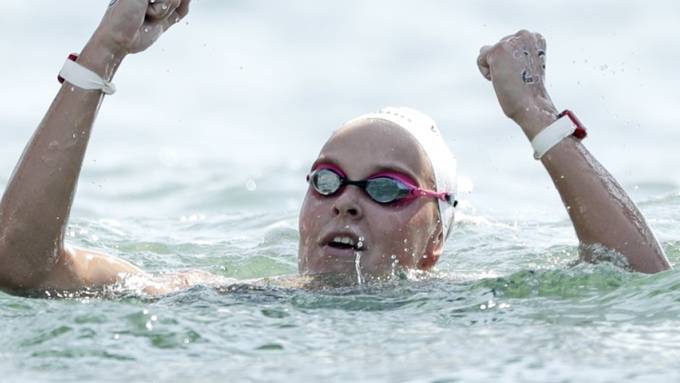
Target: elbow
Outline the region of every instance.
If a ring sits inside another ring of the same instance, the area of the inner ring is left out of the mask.
[[[0,243],[0,290],[17,295],[22,295],[42,286],[44,282],[48,277],[50,268],[45,265],[35,265],[28,261],[26,255],[16,251]]]
[[[642,273],[649,274],[653,274],[665,271],[672,269],[672,267],[668,261],[663,253],[661,254],[652,254],[643,257],[639,260],[635,259],[630,262],[632,270]]]
[[[4,257],[0,256],[0,261],[2,265],[0,268],[0,290],[12,294],[21,295],[37,288],[40,286],[40,281],[44,280],[44,277],[31,272],[19,267],[6,267],[7,262]]]
[[[655,247],[648,244],[640,244],[637,246],[630,246],[630,242],[624,242],[624,246],[609,246],[599,243],[590,243],[586,244],[582,243],[579,246],[579,253],[581,260],[590,263],[596,263],[607,262],[628,270],[648,274],[652,274],[668,270],[672,268],[661,247],[657,243]]]

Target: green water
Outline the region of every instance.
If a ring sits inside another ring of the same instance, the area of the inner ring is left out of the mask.
[[[680,275],[676,270],[651,276],[628,272],[610,264],[572,266],[577,250],[571,245],[544,246],[532,240],[570,230],[568,222],[480,222],[479,217],[469,216],[461,218],[438,272],[417,279],[401,275],[383,283],[315,289],[295,288],[275,280],[241,283],[216,289],[201,286],[160,298],[152,298],[130,291],[116,291],[69,298],[36,299],[0,295],[1,338],[5,340],[0,371],[10,381],[318,381],[419,381],[434,382],[507,380],[530,381],[610,381],[616,379],[651,380],[657,376],[668,382],[680,376],[676,367],[680,337]],[[143,220],[113,223],[109,220],[74,219],[69,235],[73,243],[115,253],[155,271],[192,267],[239,279],[294,274],[297,238],[294,212],[275,214],[238,214],[209,217],[186,217],[171,221]],[[664,246],[673,264],[680,260],[680,242],[665,242]],[[680,203],[677,195],[661,203],[666,206]],[[219,239],[219,228],[229,228],[231,234]],[[144,231],[144,242],[131,234]]]

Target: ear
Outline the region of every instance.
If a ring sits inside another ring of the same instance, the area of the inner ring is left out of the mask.
[[[444,242],[443,228],[439,225],[438,229],[435,231],[428,241],[424,256],[420,258],[417,265],[418,269],[424,270],[428,270],[432,268],[437,262],[443,252]]]

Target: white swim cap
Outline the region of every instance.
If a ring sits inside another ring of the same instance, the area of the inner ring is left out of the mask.
[[[446,192],[451,195],[450,202],[438,200],[438,208],[445,240],[450,234],[454,216],[455,199],[457,190],[456,159],[441,136],[434,120],[425,114],[414,109],[403,107],[387,107],[375,112],[362,115],[347,122],[348,124],[370,119],[379,119],[391,122],[403,128],[413,136],[427,155],[433,168],[437,192]]]

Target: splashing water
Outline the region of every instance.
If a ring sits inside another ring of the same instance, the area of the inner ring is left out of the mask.
[[[361,263],[361,253],[357,251],[356,253],[355,251],[355,268],[356,272],[357,282],[358,285],[362,285],[362,281],[361,266],[360,261]]]
[[[391,272],[390,276],[394,278],[396,275],[396,270],[398,263],[398,261],[396,255],[392,254],[390,258],[391,260]]]

